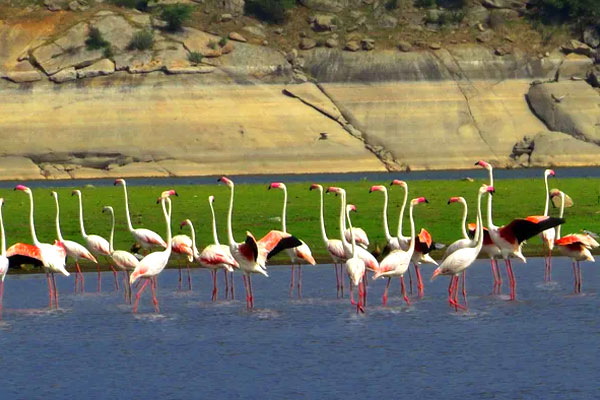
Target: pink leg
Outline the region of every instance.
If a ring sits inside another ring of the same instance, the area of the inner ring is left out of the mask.
[[[388,279],[384,292],[382,301],[382,305],[386,307],[388,296],[389,287],[391,282],[391,277],[388,277]]]
[[[462,272],[462,294],[465,306],[468,306],[467,298],[466,293],[466,270]]]
[[[548,249],[548,280],[551,281],[552,281],[552,275],[551,277],[552,269],[552,250]]]
[[[350,297],[351,303],[352,305],[356,305],[356,302],[354,301],[353,286],[352,281],[350,281],[349,284]]]
[[[336,280],[337,298],[341,297],[340,296],[340,284],[339,275],[338,271],[337,264],[334,263],[334,268],[336,276]]]
[[[340,283],[341,297],[344,298],[344,275],[343,271],[344,265],[342,264],[340,264],[340,274],[339,272],[340,279]]]
[[[364,286],[364,282],[361,280],[358,285],[358,298],[359,300],[357,304],[357,313],[361,312],[362,313],[366,312],[365,311],[364,307],[365,291]]]
[[[510,287],[510,300],[516,300],[516,282],[513,271],[512,267],[512,263],[510,259],[506,259],[505,261],[506,265],[507,273],[509,275]]]
[[[302,266],[300,265],[298,265],[298,269],[297,286],[297,292],[298,298],[302,298]]]
[[[497,276],[498,276],[496,264],[495,260],[492,258],[491,257],[490,261],[492,272],[493,277],[494,281],[493,288],[493,294],[495,294],[497,293],[498,285],[498,281]]]
[[[97,284],[97,292],[101,292],[101,275],[100,266],[98,263],[97,268],[98,281]]]
[[[159,307],[159,303],[156,294],[156,285],[151,285],[151,287],[152,299],[156,314],[160,312]]]
[[[127,288],[127,300],[128,304],[131,304],[132,302],[132,288],[130,282],[130,271],[126,270],[128,271],[125,271],[125,285]]]
[[[211,297],[211,301],[213,301],[213,302],[217,300],[217,289],[216,274],[216,270],[211,270],[212,281],[213,285],[212,293]]]
[[[292,264],[291,267],[291,276],[289,290],[289,297],[292,297],[293,293],[294,285],[294,264]]]
[[[246,301],[247,309],[250,309],[250,300],[248,284],[247,279],[247,277],[244,273],[243,278],[243,279],[246,295]]]
[[[453,295],[454,276],[453,275],[450,279],[449,285],[448,288],[448,299],[450,306],[454,306]]]
[[[59,307],[58,300],[58,292],[57,290],[55,277],[54,273],[51,273],[52,282],[54,297],[55,306],[58,310]]]
[[[412,274],[410,270],[410,268],[408,268],[409,282],[409,286],[410,294],[412,297],[413,293],[413,285]]]
[[[0,280],[0,320],[2,319],[3,301],[4,284],[4,280]]]
[[[181,266],[181,262],[179,262],[178,265],[178,290],[182,290],[182,277]]]
[[[424,287],[421,276],[419,266],[416,264],[414,264],[415,271],[416,275],[417,283],[418,297],[422,298],[424,294]]]
[[[234,274],[232,271],[230,274],[230,279],[231,285],[230,283],[231,293],[231,299],[234,300],[235,298],[235,289],[234,278]]]
[[[79,266],[77,261],[76,260],[76,265],[75,280],[74,289],[74,293],[76,293],[78,292],[79,274]]]
[[[52,285],[50,277],[50,275],[47,271],[46,273],[47,281],[49,293],[49,308],[53,308],[53,292]]]
[[[494,260],[495,266],[496,266],[497,282],[498,282],[497,289],[497,293],[500,294],[501,294],[502,290],[502,285],[503,283],[500,269],[498,265],[498,260]]]
[[[118,291],[119,289],[118,276],[117,271],[112,264],[111,266],[110,264],[110,269],[112,270],[114,279],[115,286],[115,290]]]
[[[224,275],[225,285],[226,295],[226,299],[230,298],[229,297],[229,288],[228,271],[225,269],[223,269]]]
[[[406,290],[404,279],[404,278],[402,275],[400,278],[402,295],[404,300],[406,303],[406,304],[410,306],[410,301],[407,295]]]
[[[249,274],[248,279],[248,284],[250,295],[250,300],[251,308],[254,308],[254,305],[253,292],[251,280],[251,276]]]
[[[187,274],[188,278],[188,287],[191,292],[192,289],[192,283],[190,267],[189,262],[186,261]]]
[[[79,264],[77,260],[76,263],[77,273],[79,276],[79,280],[80,292],[83,293],[85,292],[85,280],[83,275]]]
[[[145,281],[136,295],[136,299],[134,303],[133,309],[133,313],[137,313],[139,301],[142,293],[150,282],[150,278],[149,280],[147,277]]]
[[[581,293],[582,291],[582,276],[581,272],[580,263],[581,262],[577,261],[578,279],[578,292]]]
[[[365,282],[368,282],[367,277],[367,272],[365,269],[365,271],[362,278],[363,290],[363,301],[362,305],[365,306],[367,305],[367,288],[368,284]]]

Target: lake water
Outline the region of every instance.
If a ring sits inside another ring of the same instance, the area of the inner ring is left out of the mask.
[[[246,311],[241,276],[236,276],[236,301],[210,302],[210,276],[207,271],[193,270],[194,290],[190,292],[177,291],[177,270],[165,270],[159,277],[160,314],[153,313],[149,293],[143,295],[139,315],[132,315],[130,306],[122,304],[122,294],[112,292],[112,273],[103,274],[103,293],[95,294],[95,273],[86,274],[87,294],[73,294],[73,278],[58,277],[62,308],[48,312],[46,283],[43,275],[9,275],[5,281],[4,319],[0,323],[1,399],[113,398],[154,399],[203,398],[300,399],[433,399],[450,398],[473,399],[585,399],[598,397],[598,380],[600,327],[597,265],[583,264],[583,295],[572,295],[572,272],[568,259],[554,258],[553,284],[543,284],[543,260],[530,258],[528,264],[516,264],[518,302],[508,302],[502,297],[490,295],[492,280],[488,261],[479,261],[468,270],[469,313],[454,313],[446,303],[447,277],[429,283],[432,267],[424,267],[425,297],[408,308],[399,300],[399,281],[392,281],[388,308],[380,306],[385,280],[370,281],[367,313],[358,316],[348,299],[336,299],[334,271],[331,266],[304,267],[304,300],[288,299],[289,267],[271,267],[271,278],[253,277],[256,310]]]

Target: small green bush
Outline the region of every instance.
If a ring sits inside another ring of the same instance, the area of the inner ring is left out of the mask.
[[[392,11],[398,8],[399,4],[399,0],[387,0],[384,5],[387,11]]]
[[[117,6],[125,8],[129,8],[136,9],[140,11],[147,11],[148,7],[148,0],[111,0],[111,3]]]
[[[224,47],[227,43],[228,42],[228,38],[226,37],[222,37],[219,41],[218,43],[220,47]]]
[[[88,37],[85,41],[86,46],[88,50],[94,50],[103,48],[109,46],[109,44],[103,37],[100,31],[95,27],[91,27],[88,33]]]
[[[192,10],[192,6],[185,4],[175,4],[164,6],[161,13],[161,19],[167,22],[166,30],[173,32],[181,30],[184,22],[190,18]]]
[[[154,42],[153,33],[148,30],[142,30],[135,33],[130,42],[127,49],[134,50],[143,50],[152,49]]]
[[[296,4],[295,0],[248,0],[245,4],[245,10],[247,14],[250,14],[264,21],[271,23],[279,24],[285,21],[285,11],[288,9],[293,8]]]
[[[202,62],[203,56],[201,53],[197,52],[190,52],[188,55],[188,60],[193,64],[198,64]]]
[[[114,56],[114,52],[113,51],[112,46],[108,45],[109,46],[106,46],[103,53],[105,59],[106,58],[111,58]]]
[[[211,49],[216,50],[218,43],[216,41],[212,40],[208,42],[208,47]]]
[[[436,6],[437,3],[436,0],[415,0],[414,4],[416,7],[423,8],[430,8]]]

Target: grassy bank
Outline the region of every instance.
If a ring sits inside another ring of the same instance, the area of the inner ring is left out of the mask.
[[[459,204],[446,205],[450,196],[464,196],[470,204],[469,220],[474,221],[476,191],[484,180],[470,181],[409,181],[409,197],[426,196],[430,203],[415,208],[416,227],[426,227],[432,234],[435,241],[448,244],[460,237],[459,225],[462,209]],[[173,234],[180,234],[179,222],[189,217],[195,225],[199,249],[212,242],[208,196],[214,194],[220,240],[226,243],[226,216],[229,198],[229,188],[216,184],[207,186],[176,186],[179,196],[173,200]],[[250,230],[258,238],[272,229],[281,229],[280,219],[283,194],[280,190],[267,190],[267,185],[241,184],[236,186],[236,195],[233,225],[236,240],[243,240],[245,231]],[[494,222],[499,225],[509,222],[512,218],[543,214],[544,198],[544,185],[541,179],[514,179],[497,181],[494,199]],[[82,189],[87,233],[98,234],[108,238],[110,230],[110,217],[100,212],[104,205],[113,205],[116,216],[115,248],[129,249],[133,241],[126,228],[123,192],[121,187],[90,187]],[[321,242],[318,208],[318,192],[308,190],[310,183],[288,185],[288,230],[306,242],[311,248],[316,259],[321,262],[331,262]],[[597,216],[600,179],[555,179],[550,180],[550,186],[560,188],[573,198],[575,206],[566,210],[567,221],[563,228],[563,234],[586,229],[600,233],[600,224]],[[389,181],[383,182],[361,182],[325,183],[324,187],[338,184],[348,191],[348,201],[358,206],[352,222],[366,230],[372,243],[371,249],[385,244],[382,223],[383,194],[379,192],[369,194],[369,187],[374,184],[389,185]],[[166,187],[138,186],[129,188],[130,208],[134,227],[145,227],[156,231],[164,237],[166,233],[162,214],[155,198]],[[31,243],[28,221],[29,202],[26,195],[17,191],[5,191],[4,217],[8,245],[20,241]],[[34,193],[35,201],[35,218],[38,237],[43,242],[53,241],[56,237],[54,221],[55,207],[49,189],[35,189]],[[61,226],[65,238],[82,242],[79,227],[77,198],[71,195],[71,189],[57,189],[61,203]],[[325,194],[325,216],[329,238],[338,238],[339,198]],[[390,189],[389,221],[391,232],[395,233],[403,195],[402,189],[396,186]],[[541,255],[541,243],[537,237],[526,243],[524,253],[529,256]],[[287,263],[286,257],[280,254],[274,263]],[[407,236],[409,229],[407,214],[404,229]],[[551,208],[551,215],[558,215],[558,209]],[[441,256],[439,251],[434,258]]]

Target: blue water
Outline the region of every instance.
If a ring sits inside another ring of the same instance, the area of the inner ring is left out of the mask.
[[[488,179],[488,172],[482,168],[476,168],[467,170],[451,170],[400,172],[374,172],[340,173],[298,174],[259,175],[228,175],[238,184],[267,184],[274,181],[284,181],[288,183],[299,182],[338,182],[363,180],[380,182],[392,179],[417,180],[457,180],[468,176],[477,179]],[[200,177],[134,178],[128,178],[126,183],[130,186],[149,185],[214,185],[220,176],[204,176]],[[115,179],[70,179],[68,180],[38,180],[28,181],[27,185],[32,188],[69,187],[79,187],[89,184],[97,186],[112,186]],[[523,168],[521,169],[494,169],[494,179],[538,178],[543,175],[544,168]],[[600,168],[586,167],[560,168],[560,178],[600,178]],[[0,189],[13,189],[15,181],[0,181]]]
[[[111,398],[160,399],[202,398],[300,399],[433,399],[450,398],[473,399],[586,399],[598,397],[598,382],[600,323],[598,317],[600,279],[595,265],[583,264],[583,295],[572,295],[572,278],[569,260],[554,258],[554,284],[543,285],[543,260],[530,258],[528,264],[516,264],[518,302],[508,302],[502,297],[489,295],[492,281],[488,262],[479,261],[468,271],[469,313],[453,313],[446,303],[447,278],[425,283],[425,298],[408,307],[399,300],[399,282],[393,280],[389,307],[379,305],[385,281],[371,281],[366,315],[357,315],[347,299],[335,299],[335,276],[331,266],[304,267],[304,300],[288,299],[289,267],[271,267],[271,278],[254,277],[256,310],[247,312],[244,303],[240,276],[235,284],[239,300],[211,303],[209,272],[193,270],[195,288],[191,293],[177,291],[177,270],[166,270],[159,277],[160,314],[153,314],[149,294],[143,296],[140,314],[133,315],[120,294],[112,291],[112,274],[103,275],[103,293],[95,294],[95,273],[86,274],[87,294],[72,294],[73,278],[57,278],[62,301],[59,311],[48,311],[45,279],[44,275],[9,275],[5,282],[4,320],[0,324],[1,399]],[[428,279],[433,268],[425,267],[424,276]]]

